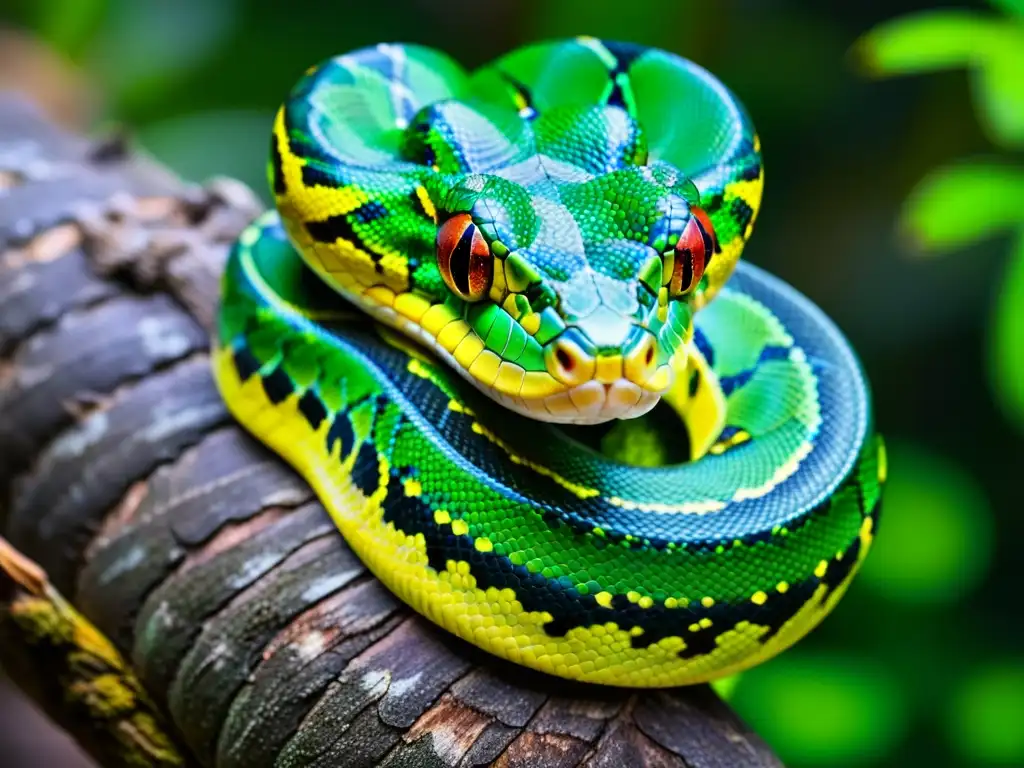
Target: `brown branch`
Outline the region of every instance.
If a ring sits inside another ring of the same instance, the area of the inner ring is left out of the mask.
[[[201,188],[187,186],[132,155],[120,141],[97,145],[62,134],[19,103],[0,100],[0,528],[14,546],[36,561],[58,589],[118,650],[166,718],[186,760],[209,766],[703,766],[776,766],[779,761],[707,687],[641,692],[576,685],[501,662],[472,648],[411,613],[368,574],[335,530],[308,488],[295,474],[231,423],[212,385],[206,350],[223,259],[230,242],[259,207],[248,189],[226,180]],[[4,659],[26,658],[21,684],[38,695],[46,687],[49,712],[88,745],[82,718],[103,729],[90,712],[62,710],[52,690],[72,684],[54,668],[39,663],[40,647],[10,619],[20,587],[9,579],[0,625],[5,630]],[[92,749],[111,765],[127,764],[121,756]],[[132,714],[149,706],[140,689]]]

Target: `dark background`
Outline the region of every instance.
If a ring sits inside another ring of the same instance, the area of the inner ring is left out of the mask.
[[[743,99],[762,135],[767,177],[764,208],[745,258],[776,273],[816,301],[845,331],[862,357],[874,390],[878,425],[888,439],[890,481],[877,546],[846,599],[817,632],[777,659],[718,687],[791,766],[1024,766],[1024,654],[1020,589],[1024,572],[1021,470],[1024,465],[1024,408],[1012,393],[1024,380],[1006,336],[1024,342],[1024,287],[1002,301],[1012,258],[1024,265],[1024,213],[1012,231],[934,256],[915,246],[902,223],[905,202],[931,170],[963,159],[992,158],[1020,165],[1020,147],[1000,139],[974,109],[972,78],[959,67],[918,77],[872,80],[850,50],[863,34],[889,19],[943,4],[910,0],[870,0],[840,4],[788,1],[572,0],[378,0],[374,2],[285,2],[268,0],[0,0],[0,86],[26,90],[56,118],[78,130],[100,130],[124,122],[142,146],[187,177],[234,174],[267,196],[263,176],[270,121],[280,100],[305,67],[330,55],[379,41],[412,41],[443,48],[471,67],[534,39],[584,34],[636,41],[681,53],[711,69]],[[72,765],[71,757],[53,757],[61,747],[9,694],[0,694],[0,752],[27,766]],[[982,196],[947,205],[946,222],[972,222],[992,204]],[[976,13],[1024,28],[1024,14],[1011,23],[1004,12],[976,3]]]

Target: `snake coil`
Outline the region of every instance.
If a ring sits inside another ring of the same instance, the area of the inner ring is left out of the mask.
[[[655,49],[583,38],[522,48],[470,75],[440,52],[410,45],[378,45],[329,60],[303,76],[275,119],[269,173],[278,208],[246,229],[233,249],[224,278],[215,373],[225,401],[243,426],[303,473],[354,550],[388,587],[420,613],[475,645],[517,663],[572,679],[626,686],[668,686],[705,681],[747,668],[790,646],[820,622],[842,596],[871,545],[885,472],[885,450],[873,430],[868,385],[849,344],[824,314],[782,281],[738,260],[759,208],[763,176],[759,141],[742,106],[718,80],[691,62]]]

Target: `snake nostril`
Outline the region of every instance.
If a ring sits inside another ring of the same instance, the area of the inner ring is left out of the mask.
[[[626,378],[638,385],[645,386],[657,370],[657,340],[650,332],[644,331],[642,337],[631,345],[624,359],[624,371]]]
[[[574,339],[565,335],[549,345],[545,351],[546,364],[550,374],[568,386],[575,386],[588,380],[594,375],[595,361],[593,355]]]
[[[559,347],[556,352],[556,358],[562,369],[568,373],[571,373],[575,366],[575,361],[573,357],[566,349]]]

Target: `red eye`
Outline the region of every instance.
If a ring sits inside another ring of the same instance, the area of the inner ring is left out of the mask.
[[[493,257],[487,243],[470,215],[464,213],[454,215],[442,224],[438,231],[436,242],[438,268],[444,281],[451,291],[464,300],[474,302],[483,298],[489,290],[493,279]]]
[[[691,207],[691,215],[675,248],[672,277],[669,283],[669,293],[673,296],[681,296],[690,293],[697,287],[714,252],[715,246],[715,233],[710,219],[704,210],[697,207]]]

